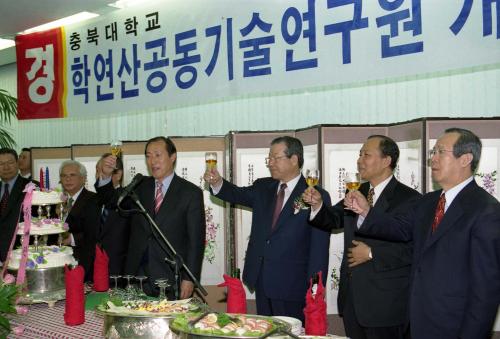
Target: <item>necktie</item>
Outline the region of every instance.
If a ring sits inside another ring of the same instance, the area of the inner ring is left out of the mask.
[[[285,190],[287,187],[286,183],[281,184],[281,185],[276,197],[276,202],[273,215],[272,224],[272,229],[274,229],[279,216],[280,215],[284,200],[285,192]]]
[[[162,203],[163,199],[163,194],[162,190],[163,184],[162,182],[157,182],[156,184],[155,203],[155,213],[157,213]]]
[[[0,214],[3,214],[7,207],[9,195],[9,185],[8,183],[4,183],[4,192],[0,201]]]
[[[444,215],[445,211],[444,212],[446,200],[445,197],[445,193],[441,194],[441,195],[436,208],[434,219],[432,225],[432,232],[434,232],[441,221]]]
[[[67,210],[68,214],[69,212],[72,207],[74,200],[72,197],[70,197],[67,202]]]
[[[374,189],[375,188],[370,188],[370,189],[367,196],[367,200],[371,208],[372,207],[373,207],[374,190]]]

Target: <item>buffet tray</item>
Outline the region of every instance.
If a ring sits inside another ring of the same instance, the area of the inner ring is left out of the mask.
[[[172,323],[170,326],[171,330],[181,339],[208,339],[219,338],[242,339],[256,339],[274,330],[274,329],[262,334],[261,336],[257,335],[249,336],[251,335],[228,335],[205,333],[197,333],[193,331],[187,331],[182,328],[177,327],[175,323]],[[246,314],[227,314],[233,317],[240,316],[244,316],[248,318],[259,319],[267,320],[275,324],[275,326],[280,326],[287,330],[290,330],[290,325],[278,319],[273,318],[268,316],[252,315]],[[275,338],[272,335],[271,338]]]

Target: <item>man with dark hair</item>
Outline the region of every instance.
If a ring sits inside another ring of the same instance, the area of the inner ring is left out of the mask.
[[[400,241],[413,240],[414,246],[409,310],[411,334],[412,338],[440,339],[447,338],[490,338],[500,299],[500,203],[474,182],[474,172],[481,157],[481,140],[469,130],[457,128],[446,129],[430,152],[430,163],[433,181],[443,188],[425,195],[404,214],[396,217],[369,206],[364,196],[358,192],[351,192],[346,199],[346,206],[366,218],[359,232]]]
[[[2,148],[0,151],[0,177],[1,181],[0,196],[0,262],[5,261],[14,233],[20,214],[22,219],[21,206],[25,194],[23,191],[25,187],[30,181],[19,175],[18,166],[18,156],[15,150],[8,148]]]
[[[20,175],[25,178],[29,180],[33,179],[32,178],[31,161],[31,150],[28,148],[22,148],[21,152],[19,155],[18,164]]]
[[[177,154],[176,148],[171,139],[163,137],[156,137],[149,140],[146,145],[145,152],[147,166],[152,176],[143,179],[134,190],[142,204],[153,218],[179,255],[184,259],[184,263],[199,281],[204,252],[205,230],[205,222],[203,193],[200,188],[188,181],[177,176],[174,171]],[[145,286],[146,293],[153,295],[158,295],[159,289],[155,284],[155,280],[168,278],[170,282],[174,284],[174,268],[164,260],[170,256],[161,240],[157,240],[158,236],[151,228],[146,218],[141,214],[136,213],[129,216],[131,226],[129,243],[125,267],[125,274],[148,276]],[[108,195],[110,190],[114,191],[111,186],[111,175],[116,163],[116,157],[110,156],[104,159],[103,178],[99,184],[98,193],[104,196]],[[181,269],[180,293],[179,298],[183,300],[192,296],[194,289],[194,284],[186,272]],[[125,199],[122,204],[126,208],[137,208],[131,199]],[[116,191],[111,201],[116,208],[116,200],[121,190]],[[169,292],[169,297],[173,299],[173,294]]]
[[[251,232],[245,259],[243,274],[243,281],[251,290],[255,290],[256,295],[257,313],[261,315],[274,315],[289,316],[304,320],[303,309],[305,305],[305,296],[310,278],[318,272],[322,272],[325,284],[328,267],[328,256],[330,233],[310,227],[308,223],[308,211],[294,206],[301,198],[301,194],[307,186],[305,179],[301,174],[301,168],[303,164],[303,148],[300,140],[289,136],[273,139],[267,160],[266,161],[272,177],[258,179],[249,187],[238,187],[223,179],[216,169],[206,171],[204,177],[211,186],[211,193],[225,201],[250,207],[253,211]],[[329,204],[329,195],[321,189],[325,201]]]
[[[124,270],[127,251],[130,238],[130,223],[128,218],[121,216],[117,210],[102,206],[100,222],[101,226],[99,233],[98,239],[109,258],[108,269],[110,275],[124,275]],[[116,167],[113,169],[111,177],[112,187],[116,190],[122,186],[123,178],[123,163],[120,156],[116,158]],[[111,153],[104,153],[96,165],[96,182],[95,186],[97,191],[98,181],[102,176],[102,172],[104,164],[104,159],[111,155]]]
[[[304,200],[311,205],[311,224],[326,230],[344,228],[344,253],[341,266],[338,299],[338,308],[343,320],[347,336],[354,339],[401,339],[405,337],[407,318],[408,290],[412,257],[412,247],[409,241],[387,241],[357,233],[363,219],[352,212],[344,210],[344,199],[333,206],[324,204],[318,191],[309,187],[304,194]],[[399,148],[391,138],[381,135],[371,135],[360,149],[357,165],[362,180],[367,181],[359,187],[360,194],[368,196],[373,207],[393,215],[403,212],[420,196],[418,192],[396,180],[393,173],[399,158]]]

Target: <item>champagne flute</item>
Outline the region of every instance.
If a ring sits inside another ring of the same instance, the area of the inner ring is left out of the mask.
[[[122,142],[118,140],[113,140],[110,145],[111,149],[111,152],[114,156],[118,157],[122,154],[121,153]]]
[[[347,188],[350,192],[358,190],[361,184],[360,180],[360,176],[359,173],[355,172],[346,172],[344,179],[345,184]]]
[[[318,170],[314,170],[308,169],[306,172],[306,182],[309,187],[313,187],[319,184],[320,171]]]
[[[217,153],[215,152],[206,152],[205,155],[206,169],[210,171],[217,168]]]

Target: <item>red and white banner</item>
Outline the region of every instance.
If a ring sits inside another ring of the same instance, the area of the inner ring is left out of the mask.
[[[42,32],[25,35],[18,35],[16,38],[16,49],[18,74],[17,78],[18,90],[18,119],[62,118],[66,116],[65,109],[65,83],[64,79],[65,65],[65,60],[64,31],[62,27]]]

